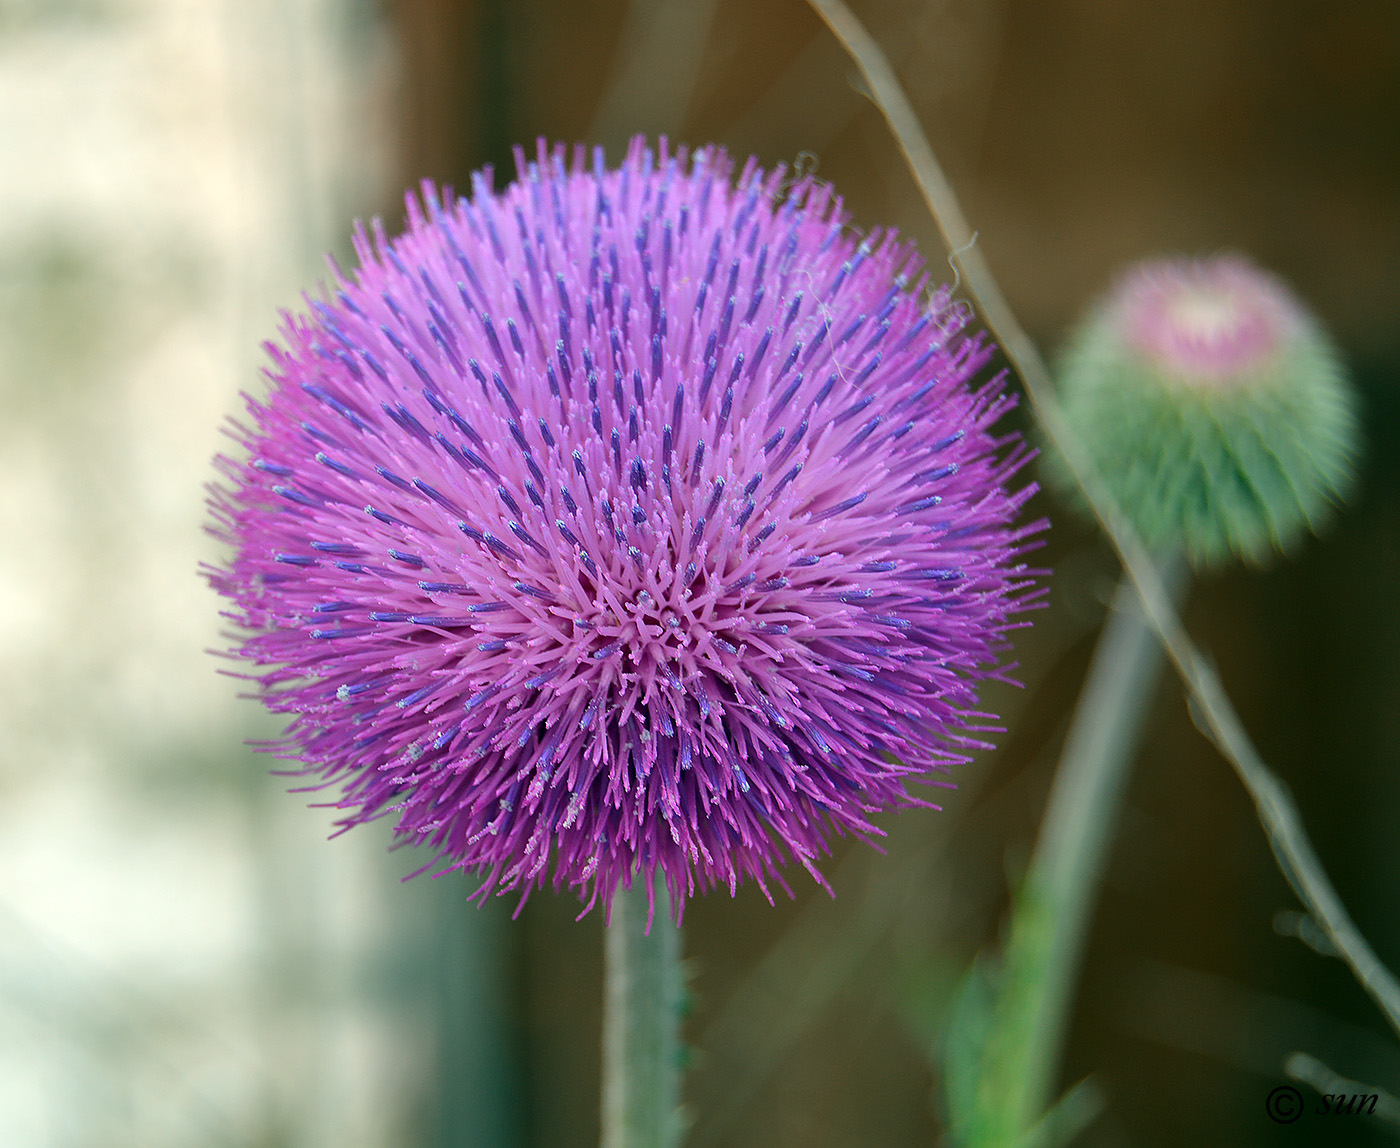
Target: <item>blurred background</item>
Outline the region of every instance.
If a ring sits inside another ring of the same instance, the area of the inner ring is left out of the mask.
[[[195,574],[219,549],[202,535],[204,484],[240,390],[260,388],[261,341],[323,274],[322,252],[347,253],[350,219],[377,213],[398,225],[403,187],[425,176],[460,185],[483,163],[511,173],[510,145],[539,137],[604,143],[614,161],[633,132],[718,144],[771,165],[810,153],[860,226],[897,225],[938,266],[945,256],[881,120],[861,95],[846,57],[800,0],[0,0],[0,1143],[10,1148],[572,1148],[596,1143],[602,921],[563,896],[469,907],[467,879],[399,881],[426,858],[387,852],[388,827],[370,826],[327,844],[329,811],[310,810],[241,743],[277,730],[203,651],[221,645],[217,600]],[[1400,322],[1400,7],[1385,0],[860,0],[853,6],[892,56],[1014,309],[1047,349],[1123,263],[1150,255],[1241,250],[1289,280],[1340,340],[1363,395],[1367,448],[1359,494],[1323,538],[1265,571],[1231,571],[1198,584],[1186,611],[1263,753],[1292,788],[1337,888],[1384,960],[1400,965]],[[987,691],[1010,732],[963,775],[944,812],[889,817],[886,854],[840,844],[827,866],[835,900],[794,875],[795,900],[769,907],[754,888],[693,903],[686,921],[693,1148],[900,1148],[937,1143],[943,1129],[936,1051],[949,990],[975,952],[998,941],[1008,886],[1028,856],[1054,760],[1117,571],[1094,532],[1042,498],[1036,511],[1053,515],[1051,605],[1017,644],[1024,688]],[[1400,1090],[1400,1049],[1346,970],[1275,930],[1276,913],[1296,908],[1234,776],[1193,728],[1175,682],[1161,683],[1094,929],[1065,1071],[1096,1074],[1111,1104],[1085,1145],[1380,1144],[1379,1124],[1314,1116],[1278,1128],[1263,1113],[1287,1053],[1302,1048],[1345,1074]]]

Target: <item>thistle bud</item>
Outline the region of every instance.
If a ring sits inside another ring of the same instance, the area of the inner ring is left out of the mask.
[[[1356,402],[1334,347],[1315,320],[1280,281],[1238,256],[1142,263],[1127,272],[1075,332],[1059,366],[1058,381],[1063,410],[1146,544],[1156,549],[1183,548],[1197,567],[1214,565],[1233,553],[1255,563],[1296,546],[1305,530],[1316,530],[1350,487],[1357,444]],[[1064,461],[1047,451],[1051,481],[1064,489],[1072,487]]]

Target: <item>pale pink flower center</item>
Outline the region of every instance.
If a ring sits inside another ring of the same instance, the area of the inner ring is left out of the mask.
[[[1270,362],[1297,321],[1296,309],[1278,283],[1238,260],[1227,259],[1201,263],[1155,264],[1143,269],[1119,290],[1129,342],[1168,371],[1198,385],[1228,386],[1253,376]]]

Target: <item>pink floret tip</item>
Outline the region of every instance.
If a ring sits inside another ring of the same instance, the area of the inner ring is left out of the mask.
[[[1303,312],[1280,281],[1241,258],[1227,255],[1204,260],[1161,260],[1138,265],[1117,283],[1109,304],[1114,321],[1124,329],[1128,344],[1163,370],[1185,381],[1222,387],[1253,378],[1270,366],[1304,322]]]

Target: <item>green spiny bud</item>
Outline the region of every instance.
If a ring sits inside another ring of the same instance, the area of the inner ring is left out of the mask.
[[[1074,333],[1059,365],[1059,392],[1064,411],[1146,544],[1157,549],[1183,547],[1197,566],[1214,564],[1232,553],[1256,562],[1295,545],[1306,529],[1316,529],[1351,486],[1358,434],[1355,400],[1331,341],[1283,283],[1240,257],[1226,256],[1200,261],[1179,260],[1143,263],[1128,271]],[[1047,451],[1049,478],[1062,488],[1073,488],[1063,460]]]

